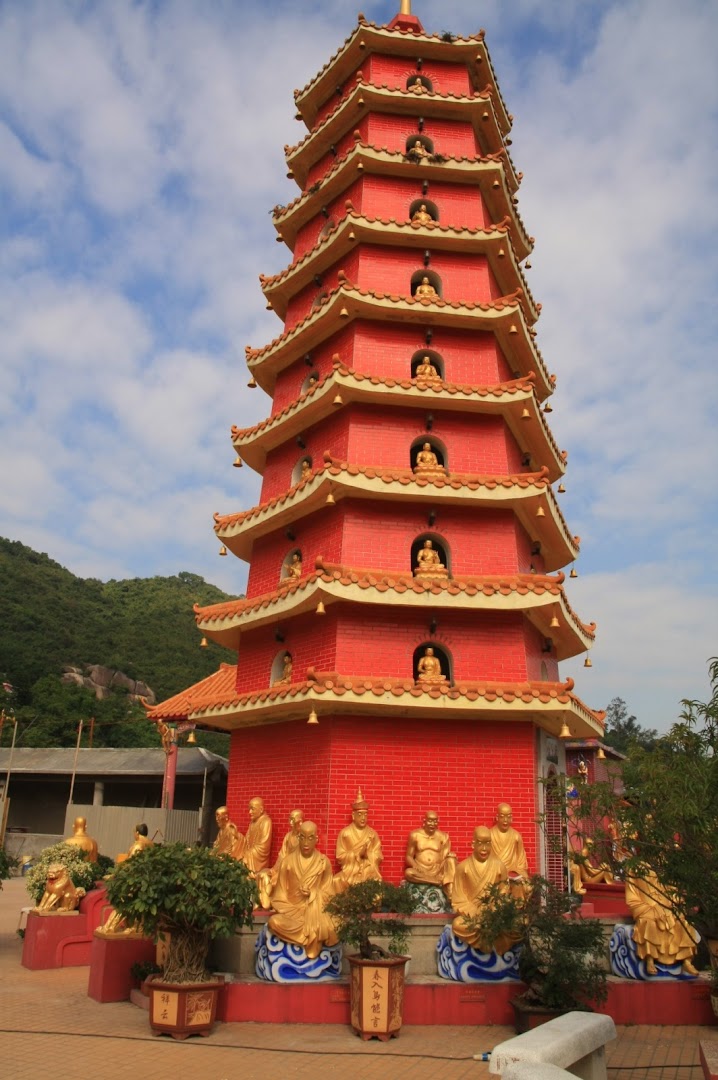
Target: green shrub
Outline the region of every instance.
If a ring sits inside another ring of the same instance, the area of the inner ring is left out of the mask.
[[[84,857],[82,851],[76,846],[62,842],[43,849],[36,864],[28,873],[26,879],[27,890],[35,905],[39,903],[43,895],[49,867],[54,863],[62,863],[66,868],[70,878],[75,887],[82,888],[87,892],[91,890],[100,876],[98,872],[97,864],[88,862]]]

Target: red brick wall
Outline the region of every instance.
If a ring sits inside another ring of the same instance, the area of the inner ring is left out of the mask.
[[[422,134],[432,139],[434,152],[445,156],[466,157],[474,157],[477,153],[477,144],[472,125],[467,122],[438,119],[427,116],[423,132],[418,133],[416,117],[383,113],[375,113],[368,116],[359,126],[359,130],[364,131],[365,125],[367,133],[364,139],[369,145],[393,151],[405,152],[407,137]]]
[[[314,568],[316,557],[321,555],[328,561],[339,562],[341,558],[343,523],[343,514],[335,508],[326,507],[297,521],[293,526],[294,541],[288,541],[283,528],[260,539],[252,556],[246,595],[252,597],[274,590],[278,585],[282,566],[287,554],[299,549],[301,553],[305,572],[309,573]]]
[[[432,180],[427,194],[423,196],[422,185],[424,177],[419,170],[407,172],[406,178],[392,178],[370,175],[365,176],[360,195],[352,195],[356,208],[367,216],[387,220],[393,218],[399,221],[407,221],[409,205],[419,198],[428,198],[436,204],[441,224],[462,227],[475,228],[487,226],[491,220],[483,203],[479,189],[475,185],[447,184]]]
[[[359,785],[370,804],[369,823],[379,834],[384,854],[383,877],[397,883],[402,879],[406,844],[410,831],[420,826],[426,809],[438,809],[441,828],[448,832],[459,860],[469,856],[474,827],[492,824],[498,802],[509,800],[513,810],[514,826],[522,833],[532,871],[537,869],[537,772],[534,730],[528,722],[506,723],[415,720],[390,721],[360,716],[342,718],[321,718],[319,726],[309,728],[304,721],[241,731],[233,734],[227,804],[233,820],[246,831],[249,798],[261,795],[274,824],[271,860],[276,857],[291,809],[298,807],[319,826],[321,849],[333,859],[337,835],[351,820],[351,807]],[[276,739],[281,737],[281,753],[276,753]]]
[[[327,216],[320,212],[298,231],[294,251],[293,262],[297,261],[316,244],[325,225],[329,220],[338,223],[346,216],[346,201],[352,201],[357,209],[361,198],[361,189],[363,180],[359,179],[349,186],[337,196],[326,204]]]
[[[362,373],[376,372],[383,376],[402,379],[409,377],[413,353],[426,350],[424,327],[404,326],[398,322],[392,325],[361,320],[355,323],[352,343],[332,350],[338,352],[342,362]],[[433,337],[430,348],[438,352],[444,360],[445,376],[448,382],[486,386],[514,377],[493,335],[489,332],[453,330],[439,326],[433,329]]]
[[[311,365],[306,365],[303,355],[277,375],[272,403],[271,416],[280,412],[299,397],[302,392],[305,381],[311,373],[316,372],[319,377],[330,372],[333,365],[332,357],[336,352],[343,358],[350,358],[353,347],[353,327],[349,326],[342,329],[311,350]]]
[[[417,74],[416,60],[403,57],[395,57],[380,55],[372,55],[363,67],[366,80],[380,86],[384,84],[392,88],[406,89],[407,79]],[[454,64],[432,60],[425,60],[420,74],[430,79],[435,93],[446,94],[469,94],[471,90],[467,67],[461,64]],[[417,46],[417,57],[421,49]]]

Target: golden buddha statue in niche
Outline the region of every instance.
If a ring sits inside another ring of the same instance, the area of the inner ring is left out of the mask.
[[[311,464],[309,459],[304,458],[301,463],[301,468],[300,481],[306,481],[310,479],[312,475],[312,471]]]
[[[419,95],[424,94],[429,92],[428,88],[417,78],[415,81],[411,82],[407,88],[412,93]]]
[[[410,833],[405,856],[405,878],[412,883],[433,885],[442,888],[447,897],[451,898],[456,869],[456,855],[451,850],[451,843],[448,835],[438,829],[439,816],[436,810],[427,810],[421,828]]]
[[[211,850],[215,854],[226,854],[233,857],[237,857],[236,850],[242,839],[241,834],[235,824],[230,820],[227,806],[219,806],[215,813],[215,818],[218,828],[218,833]]]
[[[323,910],[335,891],[334,880],[330,860],[317,850],[317,827],[312,821],[301,823],[296,847],[280,861],[274,881],[268,880],[268,871],[262,871],[258,876],[262,906],[266,908],[272,907],[275,912],[268,921],[268,930],[282,940],[301,946],[309,958],[316,958],[323,947],[335,945],[338,940],[333,920]]]
[[[427,538],[417,553],[417,564],[413,572],[415,577],[420,578],[444,578],[448,575],[448,571],[445,565],[441,562],[438,552],[434,548],[431,540]]]
[[[437,368],[432,364],[429,356],[425,355],[417,366],[415,372],[414,376],[417,382],[432,382],[441,381],[441,377],[438,372]]]
[[[426,478],[431,478],[444,477],[446,474],[446,468],[440,463],[436,454],[433,450],[430,442],[423,442],[422,449],[417,452],[413,471],[416,475],[420,475]]]
[[[283,579],[299,579],[302,574],[302,561],[300,553],[296,552],[292,555],[290,562],[284,565]]]
[[[272,833],[272,821],[265,811],[263,801],[260,797],[253,797],[249,802],[249,810],[250,824],[245,835],[239,834],[239,839],[234,855],[246,864],[253,876],[268,867]]]
[[[676,916],[670,890],[663,886],[653,870],[649,870],[644,878],[625,876],[625,899],[634,920],[633,938],[639,958],[645,961],[646,973],[650,976],[657,974],[656,963],[666,965],[681,964],[683,974],[694,975],[698,973],[692,962],[698,943],[698,934],[692,927],[688,927]]]
[[[436,290],[430,282],[429,277],[425,275],[420,283],[415,290],[414,297],[421,300],[435,300],[439,299],[439,295]]]
[[[74,819],[72,836],[65,838],[64,843],[71,845],[80,849],[84,854],[85,860],[89,862],[97,862],[98,852],[98,846],[96,841],[91,837],[87,835],[86,828],[86,817],[79,816]]]
[[[293,663],[291,654],[289,652],[285,652],[283,660],[283,665],[281,674],[275,679],[272,685],[275,686],[291,684],[292,678]]]
[[[420,158],[420,164],[432,156],[430,151],[426,148],[420,139],[416,139],[409,152],[411,156]]]
[[[366,880],[382,880],[379,867],[383,857],[380,840],[377,834],[368,824],[368,805],[359,787],[356,801],[352,805],[352,823],[339,833],[336,846],[336,856],[341,868],[335,879],[337,891],[344,891],[349,885]]]
[[[442,684],[447,682],[446,676],[442,673],[439,659],[435,656],[433,647],[426,647],[424,654],[419,660],[417,666],[417,683],[422,684]]]
[[[413,214],[411,218],[412,223],[416,223],[422,225],[431,225],[435,224],[434,218],[432,216],[428,211],[425,203],[421,203],[418,209]]]
[[[508,803],[500,803],[497,808],[494,825],[490,829],[493,854],[506,866],[514,895],[523,895],[528,891],[524,885],[529,877],[529,868],[522,838],[520,834],[512,825],[512,809]]]
[[[505,934],[493,941],[482,940],[479,929],[468,925],[465,917],[477,917],[487,902],[486,894],[490,887],[496,883],[507,882],[508,876],[507,868],[492,852],[491,831],[485,827],[478,827],[474,830],[472,855],[457,866],[452,899],[454,910],[458,913],[452,924],[452,930],[455,936],[484,953],[492,952],[503,953],[519,940],[518,936]]]

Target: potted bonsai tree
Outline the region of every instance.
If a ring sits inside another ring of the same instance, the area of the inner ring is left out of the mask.
[[[525,897],[507,892],[501,882],[487,890],[485,907],[474,921],[485,940],[494,940],[506,933],[520,934],[522,938],[518,965],[520,977],[527,989],[512,1000],[518,1032],[522,1032],[567,1011],[590,1009],[592,1002],[600,1003],[607,997],[607,952],[602,925],[598,919],[581,918],[575,896],[564,892],[540,876],[533,876]]]
[[[339,939],[342,943],[358,949],[358,953],[347,956],[350,967],[350,998],[352,1027],[365,1039],[376,1037],[385,1042],[401,1029],[405,964],[408,958],[405,954],[411,929],[406,920],[415,910],[415,901],[406,885],[396,886],[384,881],[368,880],[353,884],[330,900],[325,909],[334,918]],[[387,950],[371,939],[376,937],[387,938]]]
[[[217,1000],[222,981],[214,978],[205,968],[210,942],[215,937],[228,936],[244,925],[252,926],[252,911],[257,899],[256,886],[244,864],[226,855],[215,855],[207,848],[187,848],[182,842],[150,847],[121,863],[107,884],[107,899],[119,914],[154,940],[165,939],[166,948],[161,975],[150,982],[150,1026],[157,1032],[166,1032],[177,1038],[186,1038],[190,1033],[209,1034],[215,1020]]]

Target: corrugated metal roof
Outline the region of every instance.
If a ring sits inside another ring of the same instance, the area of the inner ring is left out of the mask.
[[[94,748],[90,749],[80,749],[77,755],[77,776],[88,775],[94,778],[103,775],[164,775],[165,765],[165,754],[161,748]],[[53,774],[72,775],[76,752],[74,748],[16,748],[12,757],[12,774]],[[206,769],[211,773],[221,773],[226,776],[228,769],[228,760],[201,748],[178,748],[177,774],[181,776],[202,775]],[[0,750],[0,774],[7,772],[11,752],[6,748]]]

